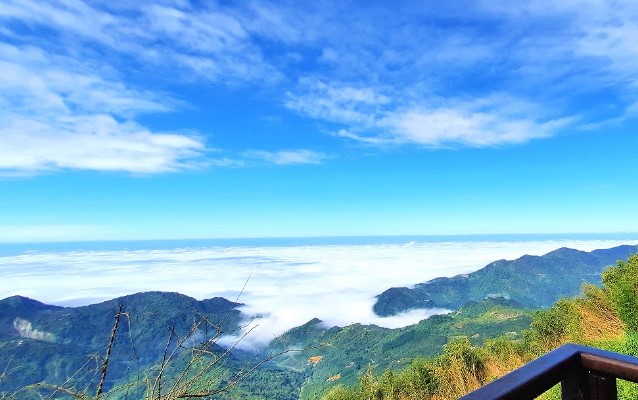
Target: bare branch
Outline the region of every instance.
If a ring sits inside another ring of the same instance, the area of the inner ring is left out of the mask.
[[[102,365],[101,373],[101,377],[97,388],[96,395],[96,399],[99,399],[101,395],[103,390],[103,386],[105,381],[112,349],[115,339],[117,330],[122,312],[123,305],[121,303],[119,306],[118,313],[116,314],[115,321],[114,325],[112,329],[104,361]]]

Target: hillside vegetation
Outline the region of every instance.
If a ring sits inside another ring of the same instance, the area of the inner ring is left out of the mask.
[[[160,371],[168,337],[172,336],[168,353],[177,348],[177,341],[187,339],[162,372],[164,389],[161,399],[170,399],[169,390],[183,370],[189,371],[183,382],[197,376],[192,385],[180,389],[189,393],[220,390],[232,383],[232,387],[212,398],[287,400],[302,398],[318,398],[336,383],[355,384],[366,369],[379,370],[404,367],[419,355],[436,356],[451,337],[468,336],[475,345],[506,332],[516,335],[530,325],[531,314],[511,301],[499,298],[469,303],[454,313],[435,316],[405,328],[391,329],[370,325],[354,324],[345,328],[327,327],[317,318],[276,338],[262,353],[248,353],[237,350],[227,353],[213,341],[201,341],[215,336],[215,325],[202,324],[188,337],[194,325],[206,318],[211,321],[223,321],[224,332],[236,331],[239,321],[238,304],[221,299],[199,301],[178,294],[152,292],[133,295],[86,307],[68,308],[49,306],[30,299],[16,296],[0,301],[0,360],[5,370],[0,377],[0,399],[30,399],[40,394],[57,398],[71,398],[80,392],[87,400],[95,398],[96,388],[101,376],[100,369],[119,304],[124,304],[124,314],[117,328],[101,400],[158,398],[151,388]],[[14,325],[18,319],[30,328],[18,330]],[[281,352],[285,353],[253,369],[264,360]],[[28,338],[28,332],[41,334]],[[62,389],[70,391],[66,397]]]
[[[92,305],[80,307],[59,307],[47,305],[21,296],[14,296],[0,301],[0,399],[22,400],[37,398],[63,398],[115,400],[120,399],[172,399],[181,394],[214,391],[232,384],[233,399],[294,399],[306,375],[268,365],[253,371],[252,367],[261,361],[263,357],[241,352],[228,353],[216,341],[222,334],[237,332],[244,317],[237,308],[242,305],[222,298],[214,298],[200,301],[177,293],[148,292],[123,297]],[[250,369],[250,378],[234,383],[246,375]],[[101,382],[101,395],[97,393]],[[114,325],[119,314],[119,324]],[[110,351],[106,356],[107,344]]]
[[[638,266],[637,255],[602,273],[602,286],[584,285],[582,297],[559,301],[546,311],[532,311],[514,299],[495,296],[489,288],[488,296],[481,297],[481,291],[475,291],[476,300],[469,300],[449,314],[435,316],[404,328],[390,329],[372,325],[355,324],[345,327],[332,327],[315,318],[274,339],[266,349],[254,353],[219,347],[217,341],[222,334],[238,334],[246,318],[238,309],[241,304],[218,298],[200,301],[175,293],[148,292],[124,297],[86,307],[56,307],[18,296],[0,300],[0,400],[21,400],[40,398],[103,400],[170,400],[181,398],[291,400],[296,399],[357,400],[454,399],[568,341],[578,342],[632,354],[638,353]],[[528,256],[515,261],[493,263],[476,274],[496,280],[501,275],[500,287],[514,289],[509,279],[519,282],[532,271],[532,282],[541,271],[552,268],[546,263],[549,257],[562,264],[565,255],[576,262],[571,270],[563,264],[556,266],[572,281],[599,281],[603,267],[591,266],[614,254],[621,258],[630,246],[588,253],[562,248],[541,258]],[[631,393],[627,385],[622,385],[623,393]],[[540,284],[537,292],[547,293]]]
[[[502,297],[514,300],[527,308],[548,308],[561,297],[578,296],[582,283],[600,284],[602,271],[606,266],[614,264],[618,260],[626,260],[629,255],[637,251],[637,247],[626,245],[587,252],[566,248],[561,248],[541,256],[526,255],[515,260],[501,260],[493,262],[481,269],[466,275],[459,275],[448,278],[437,278],[427,282],[418,284],[412,288],[391,288],[380,294],[373,309],[379,316],[388,316],[412,309],[437,307],[451,309],[457,309],[469,301],[478,301],[490,297]]]
[[[317,399],[335,384],[352,385],[357,383],[361,375],[367,371],[380,371],[405,367],[418,356],[434,356],[441,353],[442,348],[451,338],[467,336],[472,344],[482,344],[486,339],[494,338],[506,332],[513,337],[518,336],[523,330],[528,328],[531,321],[531,312],[520,308],[516,303],[500,298],[495,298],[477,302],[470,302],[455,312],[444,315],[435,315],[414,325],[396,329],[391,329],[370,325],[355,324],[342,328],[334,327],[328,328],[319,320],[315,319],[300,327],[293,329],[274,340],[267,351],[276,352],[291,348],[309,348],[309,350],[289,353],[275,360],[277,365],[305,372],[308,376],[299,395],[303,399]]]
[[[574,342],[631,355],[638,356],[638,255],[633,255],[625,262],[619,261],[616,266],[605,269],[602,275],[602,287],[587,284],[583,286],[582,296],[576,298],[559,300],[549,309],[535,312],[530,329],[525,331],[521,339],[504,336],[486,341],[483,346],[473,346],[467,337],[458,338],[447,343],[442,354],[433,358],[417,358],[407,367],[398,371],[390,369],[377,375],[371,370],[361,376],[357,385],[352,386],[336,385],[324,396],[322,400],[401,400],[405,399],[432,400],[455,399],[567,342]],[[638,397],[637,385],[621,381],[619,385],[619,398],[634,399]],[[558,389],[554,388],[542,396],[546,399],[559,399]]]

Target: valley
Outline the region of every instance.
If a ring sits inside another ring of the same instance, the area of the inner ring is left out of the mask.
[[[560,298],[575,296],[583,283],[601,284],[601,270],[636,251],[636,246],[621,246],[610,249],[586,252],[562,248],[538,257],[525,256],[513,261],[497,261],[469,275],[435,279],[410,289],[390,289],[379,296],[375,309],[385,313],[399,313],[415,307],[446,307],[452,312],[425,319],[416,324],[394,329],[357,323],[341,327],[333,326],[315,318],[276,337],[265,348],[251,351],[242,348],[243,334],[249,335],[250,317],[240,311],[243,305],[220,297],[200,301],[177,293],[148,292],[125,296],[97,304],[79,307],[50,306],[31,299],[15,296],[0,301],[0,364],[4,369],[0,383],[0,392],[12,399],[29,398],[32,390],[42,393],[60,388],[92,394],[101,379],[109,399],[140,398],[148,394],[150,382],[166,380],[164,386],[187,391],[209,390],[213,399],[216,390],[224,389],[222,399],[229,395],[239,398],[270,399],[319,398],[336,385],[355,386],[364,374],[404,369],[421,357],[436,357],[449,342],[466,336],[472,345],[480,345],[491,339],[504,336],[516,341],[530,328],[535,309],[548,307]],[[107,374],[100,372],[108,342],[112,348]],[[180,373],[186,370],[189,386],[180,388]],[[122,309],[117,332],[111,333],[120,304]]]

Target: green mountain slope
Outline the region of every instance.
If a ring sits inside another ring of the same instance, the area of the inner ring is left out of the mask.
[[[452,309],[456,309],[469,301],[476,301],[491,297],[503,297],[512,299],[527,307],[535,308],[548,307],[561,297],[570,297],[578,294],[583,283],[599,284],[603,268],[620,260],[626,260],[628,256],[636,251],[637,246],[620,246],[615,248],[586,252],[565,248],[553,251],[542,256],[525,256],[513,261],[502,260],[496,261],[477,271],[467,275],[459,275],[449,278],[438,278],[419,284],[412,288],[401,287],[388,289],[377,297],[374,310],[379,316],[388,316],[412,309],[437,307]]]
[[[127,374],[158,362],[161,358],[169,335],[169,328],[173,329],[176,337],[186,336],[195,323],[206,318],[212,323],[203,325],[197,333],[199,341],[215,334],[217,328],[229,332],[237,329],[241,316],[237,308],[240,304],[221,298],[199,301],[177,293],[148,292],[122,297],[101,303],[82,307],[61,307],[49,306],[27,298],[15,296],[0,301],[0,357],[1,367],[6,369],[4,379],[0,380],[0,391],[8,391],[37,382],[62,383],[68,376],[75,376],[76,384],[88,385],[94,383],[99,359],[105,352],[120,303],[125,313],[122,317],[116,334],[106,388]]]
[[[276,338],[271,344],[269,350],[273,352],[293,348],[310,348],[300,352],[292,352],[276,360],[278,365],[308,373],[309,377],[303,388],[302,398],[314,398],[330,387],[339,384],[354,384],[368,367],[374,370],[395,369],[408,365],[416,356],[433,356],[440,353],[443,345],[455,336],[469,336],[474,343],[479,343],[507,332],[515,336],[528,327],[531,320],[530,312],[520,309],[517,303],[500,298],[496,298],[477,302],[471,302],[452,314],[434,316],[417,324],[398,329],[389,329],[371,325],[356,324],[343,328],[325,327],[320,320],[315,319]]]
[[[26,298],[14,297],[0,301],[1,326],[5,333],[0,338],[0,362],[7,372],[5,378],[0,380],[0,393],[10,393],[21,387],[43,381],[77,388],[87,386],[91,394],[99,378],[99,368],[119,304],[123,304],[130,318],[130,330],[127,317],[118,330],[107,380],[107,388],[124,388],[107,399],[142,398],[146,386],[138,378],[157,366],[161,359],[168,334],[168,326],[173,326],[177,335],[183,337],[197,319],[205,315],[212,320],[226,320],[225,330],[235,329],[240,320],[237,304],[221,299],[213,299],[200,302],[174,293],[143,293],[85,307],[67,308],[48,306]],[[224,393],[218,398],[265,399],[283,400],[316,397],[333,385],[347,382],[354,383],[369,365],[374,369],[397,368],[406,365],[417,355],[435,355],[450,338],[460,335],[468,335],[477,343],[505,332],[519,332],[529,326],[530,315],[512,302],[499,298],[468,304],[454,314],[436,316],[409,327],[398,329],[389,329],[371,325],[356,324],[345,328],[327,328],[316,318],[276,339],[261,353],[232,352],[205,375],[204,379],[219,387],[231,382],[247,370],[272,354],[291,349],[307,349],[287,353],[259,367],[230,391]],[[183,351],[166,371],[167,376],[176,376],[191,360],[192,352]],[[16,317],[28,322],[31,330],[18,332],[14,325]],[[212,359],[223,354],[223,349],[213,345],[210,349]],[[30,333],[40,333],[36,338],[25,337]],[[312,357],[319,357],[315,364],[307,361]],[[31,392],[20,398],[32,398]],[[203,332],[197,339],[204,340]],[[336,375],[340,379],[328,380]]]
[[[444,346],[440,355],[415,359],[408,367],[401,370],[366,371],[354,385],[336,385],[320,399],[325,400],[402,400],[409,399],[432,400],[454,400],[533,360],[565,343],[572,342],[634,356],[638,356],[638,253],[602,271],[602,286],[584,285],[582,293],[577,297],[560,299],[549,309],[535,311],[529,328],[520,336],[505,335],[476,346],[465,337],[454,338]],[[617,398],[623,400],[638,399],[638,385],[617,378]],[[544,400],[557,400],[562,398],[559,384],[537,398]]]
[[[525,256],[513,261],[497,261],[472,274],[450,278],[440,278],[412,288],[394,288],[383,293],[377,303],[387,315],[412,308],[437,306],[457,310],[449,314],[434,316],[417,324],[398,329],[389,329],[371,325],[356,324],[343,328],[327,326],[317,318],[276,338],[263,352],[249,353],[235,350],[229,353],[209,340],[219,331],[232,332],[238,329],[244,316],[238,311],[239,304],[220,298],[198,301],[182,294],[157,292],[141,293],[83,307],[56,307],[18,296],[0,300],[0,397],[27,385],[43,382],[81,389],[90,394],[94,393],[100,374],[101,364],[119,306],[124,307],[115,337],[105,387],[113,390],[102,400],[142,399],[146,389],[144,377],[156,376],[170,335],[169,353],[176,348],[181,349],[163,374],[168,383],[186,368],[196,375],[198,368],[212,362],[213,367],[202,373],[202,381],[214,388],[223,387],[250,371],[238,384],[211,399],[257,399],[290,400],[298,398],[318,398],[333,386],[355,384],[367,372],[396,371],[412,363],[415,358],[439,355],[444,346],[458,337],[468,337],[471,344],[479,344],[488,339],[504,335],[509,338],[521,338],[520,333],[531,325],[531,307],[544,307],[558,297],[578,293],[582,282],[599,283],[602,268],[636,251],[636,246],[623,246],[611,249],[586,252],[562,248],[540,257]],[[265,363],[259,363],[273,354],[297,348]],[[34,393],[20,392],[16,400],[34,398]],[[189,335],[194,325],[203,322],[193,334]],[[176,343],[182,338],[188,338],[179,348]],[[58,393],[54,398],[66,398]]]

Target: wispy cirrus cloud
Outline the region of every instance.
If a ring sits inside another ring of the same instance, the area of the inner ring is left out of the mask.
[[[475,147],[486,147],[507,144],[515,144],[524,143],[530,140],[551,136],[557,129],[566,125],[570,122],[569,118],[560,119],[543,122],[534,119],[516,118],[494,112],[486,112],[463,108],[438,108],[436,109],[417,109],[394,115],[383,121],[390,126],[388,140],[403,143],[412,143],[432,147],[437,147],[460,144]]]
[[[297,149],[295,150],[265,151],[261,150],[251,150],[244,152],[243,156],[248,159],[258,160],[278,165],[309,164],[320,164],[325,159],[329,157],[326,154],[306,149]]]
[[[230,11],[222,8],[215,9],[195,8],[187,2],[157,2],[149,4],[128,3],[124,4],[94,3],[66,0],[60,2],[18,1],[9,0],[0,6],[0,17],[12,23],[26,23],[54,31],[48,40],[54,43],[60,38],[66,39],[62,49],[56,44],[58,51],[79,52],[87,56],[95,57],[92,47],[97,44],[116,52],[110,55],[110,62],[116,62],[118,56],[133,57],[153,66],[150,70],[167,69],[162,73],[170,73],[173,78],[180,69],[188,70],[187,79],[200,78],[228,82],[235,80],[245,81],[256,80],[272,81],[279,78],[279,72],[268,64],[258,46],[254,45],[247,32]],[[43,37],[25,38],[35,44]]]
[[[502,94],[497,94],[486,97],[461,100],[452,98],[444,99],[433,96],[422,103],[403,107],[389,95],[385,95],[372,88],[359,88],[348,86],[330,85],[323,82],[308,82],[304,80],[303,84],[309,88],[301,95],[289,94],[286,106],[311,117],[339,123],[348,127],[337,130],[336,136],[375,146],[413,144],[430,147],[464,146],[481,147],[524,143],[530,140],[547,137],[575,121],[574,117],[555,118],[541,106]]]
[[[465,146],[480,147],[520,143],[553,136],[567,129],[578,130],[609,121],[623,120],[632,116],[631,109],[638,97],[635,85],[638,72],[634,59],[638,7],[629,3],[612,5],[608,2],[581,0],[546,6],[527,2],[496,6],[491,2],[467,2],[462,7],[449,7],[439,4],[410,5],[383,19],[384,29],[372,29],[376,8],[364,6],[349,25],[337,25],[334,29],[319,31],[321,17],[338,19],[337,11],[328,9],[298,23],[307,38],[321,50],[318,60],[323,66],[320,77],[307,74],[287,95],[286,106],[298,113],[327,122],[336,136],[376,145],[407,144],[431,147]],[[345,88],[370,91],[389,102],[374,105],[357,98],[344,99],[334,94]],[[515,115],[504,109],[511,101],[530,106]],[[608,112],[600,112],[609,104],[599,104],[592,100],[598,98],[615,106]],[[476,107],[477,102],[492,101],[491,105]],[[492,99],[499,97],[506,99],[499,104]],[[467,23],[458,25],[459,18]]]
[[[387,96],[377,93],[373,88],[331,84],[303,77],[300,81],[300,90],[296,93],[288,93],[285,105],[289,108],[314,118],[351,124],[356,124],[361,126],[374,125],[377,115],[384,105],[388,105],[391,101]]]
[[[170,111],[179,102],[161,94],[130,87],[116,79],[112,80],[92,67],[61,56],[54,56],[31,46],[22,47],[0,44],[0,66],[4,73],[0,79],[0,101],[2,105],[0,127],[0,173],[4,175],[29,174],[62,169],[83,169],[105,171],[119,171],[148,174],[173,171],[198,166],[205,162],[202,157],[207,150],[204,142],[199,136],[175,132],[154,131],[136,122],[134,118],[139,114]]]
[[[541,6],[531,1],[496,6],[490,1],[463,1],[454,7],[441,3],[405,4],[389,13],[384,6],[362,3],[315,3],[250,1],[234,4],[197,4],[186,1],[156,1],[149,3],[66,0],[56,1],[8,0],[0,4],[0,38],[8,43],[1,50],[0,101],[5,112],[3,130],[11,127],[13,136],[19,135],[18,123],[32,123],[23,135],[47,124],[50,132],[81,134],[68,122],[108,117],[113,133],[108,138],[133,134],[138,142],[159,135],[174,135],[186,139],[177,146],[167,145],[159,152],[166,155],[150,161],[157,171],[176,170],[188,165],[201,165],[209,133],[195,135],[185,132],[164,132],[142,122],[141,115],[179,111],[188,100],[177,100],[180,89],[202,83],[269,91],[283,112],[292,112],[325,124],[319,129],[336,137],[374,145],[413,145],[436,148],[462,146],[481,147],[523,143],[553,136],[567,129],[577,130],[633,118],[632,105],[638,103],[638,68],[635,63],[638,7],[632,4],[587,0],[573,0]],[[63,168],[70,163],[48,158],[33,169]],[[208,160],[208,165],[239,165],[243,163],[224,155],[218,160]],[[139,172],[139,168],[113,162],[114,169]],[[526,106],[519,112],[510,112],[508,103]],[[613,105],[603,114],[600,100]],[[263,160],[278,163],[276,155]]]
[[[121,122],[106,114],[93,114],[89,115],[60,117],[45,122],[9,114],[0,125],[0,135],[3,139],[0,143],[0,170],[10,174],[15,172],[30,173],[61,169],[81,169],[103,171],[122,171],[134,173],[149,174],[175,171],[200,165],[198,160],[205,150],[203,143],[196,138],[174,133],[153,132],[131,121]]]
[[[75,112],[106,112],[125,117],[132,117],[141,113],[170,111],[180,103],[167,95],[126,85],[113,71],[100,70],[98,66],[80,62],[69,57],[52,54],[31,45],[17,46],[0,42],[0,62],[3,72],[0,82],[0,95],[7,106],[22,113],[40,113],[71,114]]]
[[[255,152],[248,157],[223,154],[207,145],[205,135],[196,132],[166,131],[149,127],[139,121],[141,117],[157,113],[176,112],[191,105],[153,87],[145,89],[131,82],[128,58],[136,59],[138,69],[155,74],[161,80],[177,80],[187,84],[200,80],[232,84],[251,81],[276,82],[282,74],[268,63],[235,11],[221,7],[195,8],[186,1],[160,1],[145,5],[77,1],[37,2],[27,0],[19,2],[9,1],[0,5],[0,19],[8,23],[3,31],[8,41],[0,44],[0,64],[4,73],[0,80],[0,102],[3,106],[0,133],[4,139],[0,146],[0,175],[17,175],[64,169],[82,169],[150,174],[174,171],[204,166],[244,167],[249,159],[284,165],[320,162],[324,155],[310,150]],[[38,33],[41,28],[51,32],[45,36]],[[262,8],[258,15],[268,17]],[[208,156],[213,150],[219,158]]]

